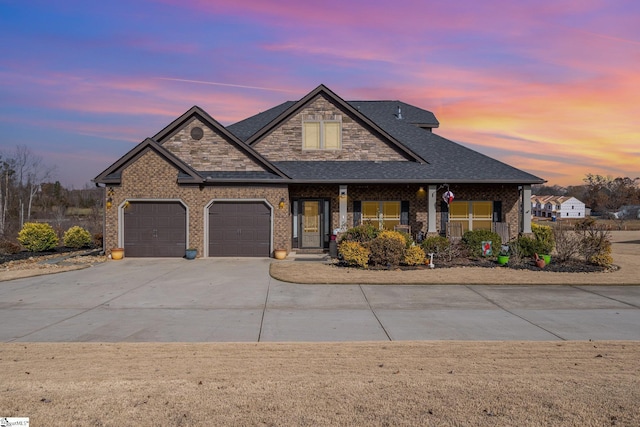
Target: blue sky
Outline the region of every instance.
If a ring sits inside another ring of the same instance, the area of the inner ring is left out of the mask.
[[[335,1],[317,2],[249,0],[221,1],[188,0],[83,2],[77,1],[0,1],[0,152],[11,154],[17,145],[25,145],[51,165],[57,165],[56,180],[79,189],[119,157],[196,104],[223,124],[233,123],[287,100],[298,100],[322,82],[346,100],[398,99],[434,112],[442,124],[436,133],[561,185],[579,184],[586,173],[640,177],[640,73],[640,3],[633,1],[401,1]]]

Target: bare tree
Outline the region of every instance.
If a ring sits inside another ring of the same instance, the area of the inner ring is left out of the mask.
[[[53,174],[55,167],[45,166],[41,157],[36,155],[27,147],[23,145],[16,146],[15,159],[15,165],[16,181],[18,186],[19,212],[20,222],[19,220],[20,229],[24,225],[25,217],[24,212],[25,202],[27,205],[27,222],[31,217],[31,212],[34,198],[39,190],[41,184],[50,178]]]

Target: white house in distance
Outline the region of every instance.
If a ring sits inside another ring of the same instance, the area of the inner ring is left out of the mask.
[[[574,197],[564,196],[559,196],[547,195],[545,196],[531,195],[531,211],[533,216],[538,217],[548,218],[567,219],[584,218],[586,210],[585,208],[585,204]]]

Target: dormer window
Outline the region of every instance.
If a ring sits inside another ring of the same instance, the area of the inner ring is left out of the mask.
[[[341,115],[306,115],[303,119],[303,150],[339,150],[341,147]]]

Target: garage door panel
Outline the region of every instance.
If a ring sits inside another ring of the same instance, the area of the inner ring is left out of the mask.
[[[178,202],[131,202],[124,212],[124,229],[125,255],[129,257],[183,257],[186,246],[186,208]]]
[[[267,205],[261,202],[218,202],[211,206],[209,212],[209,256],[269,257],[270,253],[271,225],[271,210]]]

